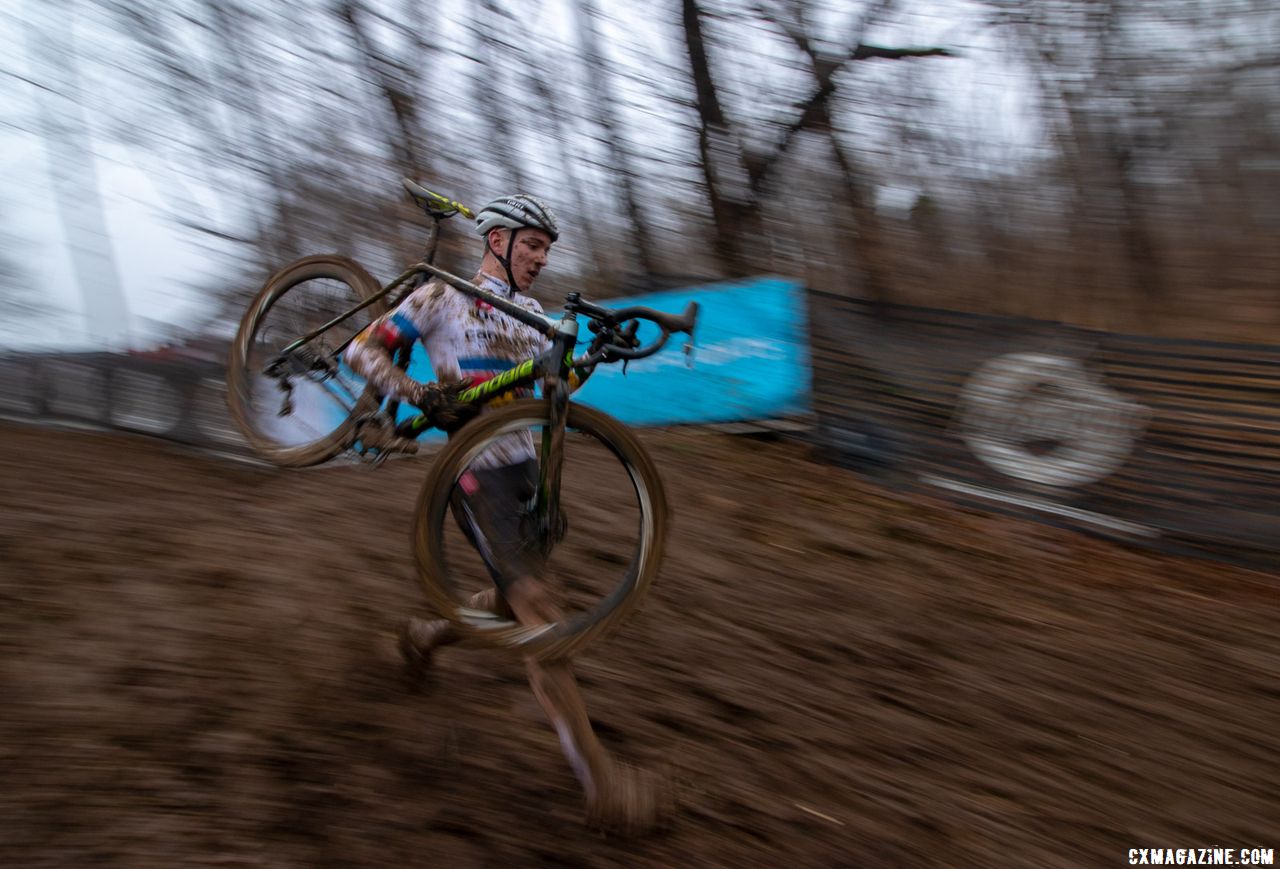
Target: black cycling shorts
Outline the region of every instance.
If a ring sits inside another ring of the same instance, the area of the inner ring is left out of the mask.
[[[451,504],[455,518],[463,532],[482,557],[495,585],[504,594],[517,579],[523,576],[541,577],[545,559],[532,510],[538,483],[538,462],[531,460],[492,469],[467,470],[454,488]]]

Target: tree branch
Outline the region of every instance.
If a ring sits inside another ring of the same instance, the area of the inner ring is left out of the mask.
[[[851,61],[858,61],[870,59],[881,59],[894,60],[929,57],[954,57],[958,55],[951,50],[939,47],[915,48],[889,48],[869,45],[859,44],[850,53],[847,59]]]
[[[929,57],[953,57],[954,53],[942,47],[892,48],[865,44],[860,41],[875,20],[893,4],[894,0],[882,0],[869,9],[854,29],[854,35],[858,40],[844,55],[834,55],[816,48],[795,17],[780,14],[757,1],[753,8],[759,17],[776,26],[810,59],[817,88],[806,98],[792,107],[793,120],[784,127],[773,148],[766,154],[744,155],[753,193],[759,194],[768,174],[786,152],[797,134],[804,130],[830,127],[828,100],[835,90],[833,78],[848,63],[874,59],[899,60]]]
[[[405,83],[407,69],[386,56],[376,44],[361,20],[370,10],[353,0],[339,0],[334,11],[346,25],[362,64],[387,102],[401,139],[397,143],[392,136],[388,136],[388,145],[402,172],[416,177],[424,169],[416,142],[418,112],[414,95]]]

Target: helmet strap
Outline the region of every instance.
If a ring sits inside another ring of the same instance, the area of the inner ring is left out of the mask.
[[[487,251],[493,255],[503,267],[507,275],[509,291],[513,296],[518,289],[511,267],[511,258],[513,251],[515,238],[518,228],[510,228],[506,256],[497,253],[490,245],[487,233],[485,239],[485,246]]]

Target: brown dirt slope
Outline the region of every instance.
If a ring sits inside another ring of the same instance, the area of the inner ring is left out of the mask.
[[[221,462],[134,438],[0,427],[0,866],[569,866],[1118,865],[1131,847],[1280,846],[1280,654],[1277,576],[1134,551],[1058,530],[892,495],[848,473],[808,462],[801,446],[671,432],[648,434],[676,510],[667,564],[648,604],[613,640],[589,649],[578,668],[603,738],[625,756],[670,767],[683,803],[669,830],[635,842],[606,838],[580,826],[578,791],[513,661],[451,649],[428,687],[409,691],[389,655],[384,637],[401,615],[420,606],[406,539],[421,463],[277,472]]]

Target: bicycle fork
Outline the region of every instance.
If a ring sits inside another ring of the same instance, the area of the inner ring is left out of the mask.
[[[567,311],[559,322],[553,344],[557,362],[554,374],[549,374],[543,381],[543,392],[548,405],[548,424],[543,428],[542,438],[537,503],[535,512],[544,549],[547,554],[563,535],[563,525],[560,509],[560,492],[564,453],[564,446],[569,400],[569,383],[571,352],[577,341],[577,328],[576,315]]]

